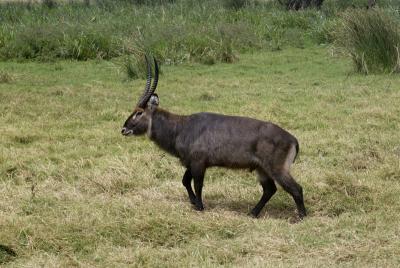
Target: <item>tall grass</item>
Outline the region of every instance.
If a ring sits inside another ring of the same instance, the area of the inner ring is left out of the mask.
[[[357,71],[362,72],[367,74],[371,72],[387,72],[400,71],[400,57],[399,53],[400,45],[400,28],[399,17],[383,10],[363,10],[349,10],[342,14],[342,22],[336,34],[336,45],[344,50],[352,59]]]
[[[266,1],[219,1],[147,0],[123,0],[119,1],[97,0],[98,1],[67,2],[51,4],[51,0],[45,4],[29,3],[16,3],[0,4],[0,58],[4,60],[13,59],[53,60],[59,58],[83,60],[98,58],[108,59],[113,57],[145,51],[150,52],[167,63],[175,64],[185,61],[195,61],[210,64],[217,62],[234,62],[241,52],[265,48],[279,49],[292,45],[302,47],[320,31],[319,24],[328,19],[324,14],[316,10],[294,13],[287,12]]]
[[[60,2],[52,0],[41,3],[26,2],[4,3],[0,4],[0,60],[25,59],[47,61],[58,59],[69,59],[84,60],[97,58],[108,59],[124,55],[151,53],[166,64],[178,64],[185,61],[193,61],[209,64],[220,62],[235,62],[241,53],[261,49],[279,50],[289,46],[303,48],[311,44],[325,44],[333,41],[332,33],[337,27],[337,13],[349,3],[358,4],[356,0],[344,3],[340,0],[327,0],[321,10],[304,10],[296,12],[285,11],[275,1],[241,0],[207,0],[203,1],[183,0],[122,0],[118,1],[102,0],[75,2]]]

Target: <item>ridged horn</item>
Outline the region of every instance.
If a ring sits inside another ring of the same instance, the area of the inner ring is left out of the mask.
[[[147,66],[147,79],[145,88],[143,93],[138,102],[137,107],[143,108],[144,109],[148,100],[151,95],[152,94],[149,94],[151,82],[152,77],[151,74],[152,70],[151,69],[151,65],[149,62],[147,55],[145,55],[145,58]]]
[[[157,87],[158,82],[159,72],[158,64],[156,58],[154,58],[155,74],[155,75],[152,86],[150,92],[151,92],[150,96],[154,93]]]

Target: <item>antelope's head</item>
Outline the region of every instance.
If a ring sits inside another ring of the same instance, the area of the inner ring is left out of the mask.
[[[142,135],[146,133],[151,128],[152,114],[158,105],[159,101],[157,94],[154,94],[157,86],[158,80],[158,72],[159,74],[158,65],[156,60],[154,57],[155,72],[155,76],[152,86],[151,83],[152,78],[151,75],[152,71],[151,66],[146,55],[147,71],[147,80],[146,85],[144,91],[131,115],[126,120],[121,131],[122,135],[126,136],[135,135]]]

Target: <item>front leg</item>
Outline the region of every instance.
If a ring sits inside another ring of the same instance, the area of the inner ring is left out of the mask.
[[[202,165],[192,165],[191,168],[191,172],[194,179],[194,185],[196,196],[197,197],[195,203],[195,209],[200,211],[204,210],[204,208],[202,200],[202,191],[204,178],[205,172],[205,167]]]
[[[182,181],[182,182],[185,187],[187,190],[190,201],[194,206],[196,203],[196,197],[194,193],[192,188],[191,183],[193,177],[189,168],[185,171]]]

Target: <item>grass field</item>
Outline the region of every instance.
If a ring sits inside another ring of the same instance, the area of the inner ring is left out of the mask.
[[[299,138],[300,154],[291,172],[303,188],[309,216],[299,223],[294,223],[295,207],[293,200],[280,188],[257,220],[246,215],[260,198],[261,190],[254,173],[216,169],[208,170],[205,181],[204,198],[206,210],[202,212],[193,211],[180,180],[184,171],[176,159],[164,153],[145,138],[124,138],[120,133],[121,126],[135,104],[144,86],[144,80],[125,81],[117,60],[104,61],[37,63],[0,62],[0,244],[15,250],[15,257],[0,246],[0,267],[186,267],[190,266],[283,267],[329,267],[338,266],[361,267],[398,267],[400,263],[400,77],[395,75],[360,75],[352,73],[351,61],[334,57],[325,46],[241,55],[240,61],[234,64],[164,66],[158,90],[162,107],[176,113],[187,114],[202,111],[248,116],[277,123]]]

